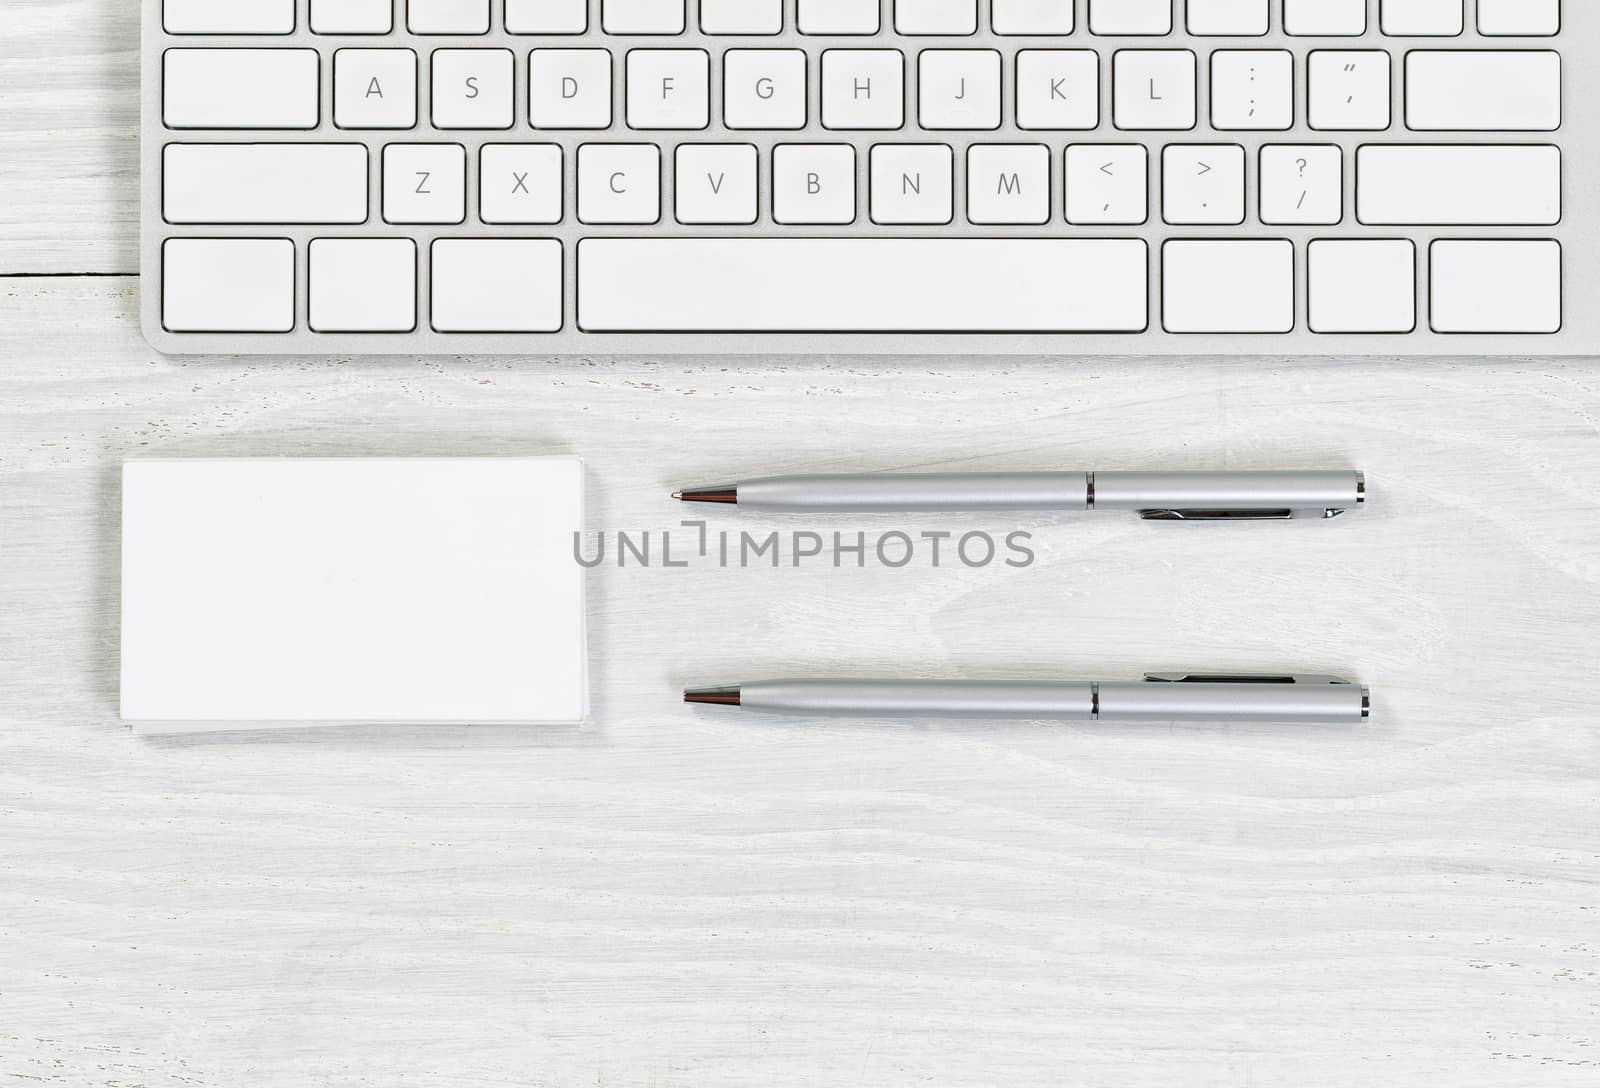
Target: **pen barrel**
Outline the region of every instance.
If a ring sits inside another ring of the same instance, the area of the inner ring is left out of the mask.
[[[1093,506],[1096,510],[1191,510],[1256,511],[1350,509],[1365,501],[1361,474],[1353,471],[1278,471],[1269,472],[1095,472]]]
[[[1098,721],[1160,721],[1183,722],[1221,721],[1323,724],[1332,723],[1358,723],[1367,717],[1367,690],[1359,685],[1318,683],[1200,683],[1142,682],[1098,683]]]
[[[827,512],[850,513],[902,512],[948,512],[994,510],[1083,510],[1089,507],[1088,476],[1083,472],[1051,473],[989,473],[835,476],[790,476],[742,482],[737,485],[738,506],[760,512]]]
[[[740,704],[744,709],[794,715],[909,718],[916,717],[1088,721],[1094,718],[1093,684],[1086,682],[978,682],[855,680],[776,680],[741,686]]]

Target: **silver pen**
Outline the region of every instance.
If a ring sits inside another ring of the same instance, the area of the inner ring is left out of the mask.
[[[672,496],[683,501],[734,504],[760,513],[858,513],[1014,510],[1130,510],[1149,520],[1215,521],[1335,517],[1365,503],[1365,480],[1360,471],[1329,471],[1165,472],[1072,472],[897,475],[803,475],[747,480],[736,484],[679,491]]]
[[[1344,679],[1325,675],[1152,673],[1137,682],[866,680],[787,679],[684,691],[684,702],[730,706],[772,714],[815,717],[1008,719],[1073,721],[1272,722],[1312,724],[1357,723],[1370,716],[1369,690]]]

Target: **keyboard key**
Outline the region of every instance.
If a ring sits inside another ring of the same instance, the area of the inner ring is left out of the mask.
[[[946,224],[953,219],[953,153],[949,146],[941,144],[904,145],[880,144],[872,148],[870,154],[870,212],[873,222],[880,224]]]
[[[1381,0],[1381,28],[1384,34],[1394,36],[1457,36],[1463,32],[1463,0]]]
[[[1065,151],[1065,211],[1068,222],[1079,225],[1096,224],[1142,224],[1148,220],[1148,152],[1144,145],[1103,145],[1071,144]]]
[[[635,49],[627,54],[627,122],[629,127],[640,130],[703,129],[709,124],[709,55],[701,50],[673,50]]]
[[[338,49],[334,55],[334,122],[337,127],[347,129],[409,129],[417,124],[417,55],[409,49]]]
[[[1551,36],[1559,33],[1561,21],[1560,0],[1478,0],[1478,24],[1480,33],[1489,36]]]
[[[455,224],[465,220],[465,147],[453,144],[391,144],[383,149],[383,215],[386,222],[393,224]]]
[[[309,326],[315,332],[410,332],[416,328],[416,244],[412,239],[374,238],[318,238],[310,243],[308,261],[309,295]]]
[[[897,33],[905,35],[971,35],[977,30],[977,0],[893,0],[895,29]]]
[[[1560,54],[1552,51],[1412,51],[1406,58],[1406,125],[1416,131],[1553,131],[1561,126],[1562,67]]]
[[[393,32],[394,10],[392,0],[310,0],[310,24],[313,32],[319,34],[387,34]]]
[[[573,35],[585,33],[588,29],[588,0],[505,0],[505,24],[507,32],[514,34],[545,35]]]
[[[798,0],[797,26],[801,33],[817,35],[870,35],[878,33],[880,26],[880,0]]]
[[[844,130],[883,130],[900,128],[904,120],[904,56],[897,50],[834,49],[823,51],[821,59],[822,102],[822,121],[825,128]]]
[[[163,120],[168,128],[257,129],[313,129],[319,124],[320,77],[318,52],[308,49],[169,49],[163,57]]]
[[[222,3],[217,0],[162,0],[163,27],[168,34],[259,34],[266,35],[289,34],[295,30],[295,0],[234,0],[230,3]]]
[[[1357,151],[1357,218],[1366,225],[1552,225],[1560,222],[1562,211],[1561,149],[1553,146],[1505,146],[1483,145],[1433,146],[1367,145]]]
[[[1019,128],[1041,130],[1088,130],[1099,126],[1099,55],[1091,50],[1021,50],[1016,58],[1016,122]]]
[[[1043,145],[972,145],[967,153],[967,220],[975,224],[1044,224],[1050,220],[1051,186],[1050,149]]]
[[[1286,240],[1168,240],[1163,247],[1163,324],[1167,331],[1177,333],[1288,333],[1294,328],[1294,245]]]
[[[1438,333],[1525,333],[1548,334],[1559,332],[1562,324],[1561,249],[1559,242],[1540,240],[1439,240],[1431,245],[1431,327]]]
[[[652,224],[660,220],[660,186],[661,153],[658,146],[639,144],[585,144],[578,149],[578,217],[581,222],[591,224]]]
[[[1290,35],[1313,36],[1359,36],[1365,34],[1367,27],[1367,0],[1284,0],[1284,31]]]
[[[992,26],[994,33],[1002,35],[1043,35],[1070,34],[1074,29],[1074,11],[1073,0],[992,0]]]
[[[1267,34],[1269,23],[1269,0],[1188,0],[1186,24],[1189,34],[1205,36],[1261,36]]]
[[[758,150],[752,145],[679,144],[675,156],[675,209],[677,221],[684,224],[752,224],[758,216]]]
[[[563,152],[558,144],[500,144],[483,146],[480,155],[479,186],[479,214],[483,222],[494,224],[554,224],[563,219]]]
[[[414,34],[482,34],[488,32],[490,19],[490,0],[406,0],[408,29]]]
[[[530,124],[536,129],[602,129],[610,127],[612,120],[612,61],[609,51],[598,49],[535,49],[529,55]]]
[[[555,332],[563,326],[563,263],[561,242],[548,239],[473,239],[438,239],[431,246],[431,325],[438,332]]]
[[[1341,147],[1328,145],[1276,145],[1262,148],[1260,160],[1260,218],[1263,223],[1277,225],[1330,225],[1340,223],[1343,217],[1343,155]]]
[[[490,49],[438,49],[432,53],[432,118],[434,127],[440,129],[510,129],[514,122],[514,56],[510,50]]]
[[[172,332],[287,332],[293,330],[295,319],[295,248],[289,239],[226,239],[182,238],[166,240],[162,248],[162,325]]]
[[[920,53],[918,97],[920,127],[930,130],[991,130],[999,127],[1001,118],[1001,57],[996,50],[939,50],[929,49]]]
[[[1186,50],[1120,50],[1113,57],[1113,108],[1116,128],[1127,130],[1187,130],[1196,127],[1196,54]]]
[[[728,50],[724,55],[722,76],[724,95],[724,125],[731,129],[787,130],[804,128],[807,122],[807,56],[802,50]]]
[[[1416,305],[1415,246],[1410,240],[1316,240],[1308,246],[1308,325],[1315,333],[1409,333],[1416,327]]]
[[[1091,33],[1098,35],[1165,35],[1171,33],[1173,28],[1172,8],[1174,0],[1089,0],[1089,24]]]
[[[1147,326],[1147,253],[1144,241],[1087,239],[757,238],[705,239],[656,237],[584,239],[578,246],[578,324],[587,331],[833,331],[912,332],[1141,331]]]
[[[850,145],[795,144],[775,146],[773,154],[773,218],[777,223],[843,225],[855,221],[856,168],[854,148]]]
[[[164,147],[162,185],[164,219],[174,224],[360,224],[368,217],[368,154],[365,146],[354,144],[254,144],[172,144]]]
[[[1218,50],[1211,55],[1211,125],[1217,130],[1284,130],[1292,127],[1294,119],[1294,58],[1290,52],[1273,50]]]
[[[781,33],[783,26],[783,0],[700,0],[700,25],[703,33],[714,35],[773,35]]]
[[[1309,124],[1315,130],[1373,131],[1387,129],[1391,122],[1390,80],[1390,54],[1382,51],[1334,51],[1322,50],[1311,53],[1308,63]]]
[[[602,24],[605,33],[617,35],[675,35],[685,31],[685,0],[601,0]]]
[[[1163,219],[1170,224],[1237,224],[1243,222],[1245,205],[1245,151],[1238,145],[1168,145],[1163,152]]]

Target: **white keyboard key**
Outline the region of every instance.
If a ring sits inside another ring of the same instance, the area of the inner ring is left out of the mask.
[[[700,26],[703,33],[711,35],[777,35],[783,30],[783,0],[700,0]]]
[[[816,35],[874,35],[880,30],[880,0],[798,0],[797,26],[801,33]]]
[[[1294,56],[1289,51],[1267,50],[1218,50],[1211,55],[1211,125],[1217,130],[1284,130],[1292,127],[1294,120]]]
[[[895,31],[903,35],[971,35],[977,30],[977,0],[893,0]]]
[[[174,224],[360,224],[368,217],[368,152],[363,145],[326,143],[302,144],[172,144],[164,148],[162,186],[164,219]]]
[[[1559,242],[1540,240],[1439,240],[1431,245],[1431,325],[1434,331],[1444,333],[1556,333],[1562,326],[1561,248]]]
[[[1196,126],[1196,54],[1186,50],[1120,50],[1113,57],[1113,114],[1116,127],[1125,130],[1188,130]]]
[[[479,214],[483,222],[493,224],[555,224],[563,219],[563,152],[558,144],[501,144],[483,146],[480,153],[479,186]]]
[[[606,34],[623,35],[675,35],[685,31],[685,0],[601,0],[602,26]]]
[[[1260,218],[1263,223],[1275,225],[1331,225],[1339,223],[1343,216],[1343,153],[1341,147],[1328,145],[1275,145],[1262,147],[1260,159]]]
[[[411,49],[360,49],[338,49],[334,55],[334,93],[333,114],[335,126],[346,129],[409,129],[417,124],[417,56]]]
[[[685,224],[752,224],[758,215],[758,150],[752,145],[679,144],[675,154],[675,211],[678,222]]]
[[[465,220],[466,152],[462,146],[453,144],[390,144],[383,149],[383,217],[389,224],[456,224]]]
[[[1173,28],[1172,8],[1174,0],[1089,0],[1089,26],[1092,34],[1109,36],[1122,35],[1165,35],[1171,33]]]
[[[411,33],[448,35],[461,34],[482,34],[488,32],[490,20],[490,0],[405,0],[407,11],[407,26]]]
[[[1021,50],[1016,58],[1016,122],[1019,128],[1043,130],[1088,130],[1099,126],[1099,55],[1091,50]]]
[[[600,49],[535,49],[529,55],[530,124],[536,129],[602,129],[610,127],[612,120],[612,62],[610,52]]]
[[[514,122],[514,56],[510,50],[490,49],[438,49],[432,53],[432,118],[434,127],[441,129],[510,129]]]
[[[1560,0],[1478,0],[1478,25],[1480,33],[1487,36],[1552,36],[1558,34],[1561,28]]]
[[[1381,0],[1381,28],[1384,34],[1392,36],[1457,36],[1463,32],[1463,0]]]
[[[856,173],[855,150],[849,145],[796,144],[775,146],[773,154],[773,219],[780,224],[815,224],[840,225],[852,223],[856,217]]]
[[[709,123],[709,58],[706,52],[694,49],[676,50],[636,49],[628,52],[626,66],[627,124],[639,130],[704,129]]]
[[[803,50],[727,50],[723,60],[724,124],[731,129],[790,130],[804,128],[807,122],[807,56]]]
[[[1406,58],[1406,127],[1419,131],[1553,131],[1561,126],[1562,61],[1559,53],[1551,51],[1411,51]]]
[[[1190,34],[1204,36],[1261,36],[1267,33],[1269,25],[1269,0],[1187,0],[1187,29]]]
[[[563,323],[563,267],[561,242],[548,239],[473,239],[436,239],[431,248],[431,325],[438,332],[558,332]]]
[[[312,129],[319,123],[319,53],[309,49],[168,49],[163,56],[163,121],[169,129],[197,128]]]
[[[1562,217],[1562,165],[1560,148],[1552,146],[1437,145],[1433,146],[1368,145],[1357,151],[1357,219],[1368,225],[1555,225]]]
[[[588,0],[505,0],[505,26],[508,33],[535,35],[576,35],[588,32]]]
[[[162,325],[172,332],[287,332],[293,330],[295,319],[295,248],[289,239],[203,238],[169,238],[162,246]]]
[[[289,34],[295,30],[295,0],[235,0],[225,3],[218,0],[162,0],[163,26],[168,34],[259,34],[266,35]]]
[[[1163,217],[1168,224],[1237,224],[1243,222],[1245,207],[1245,151],[1238,145],[1168,145],[1163,152]]]
[[[918,94],[920,127],[930,130],[991,130],[999,127],[1001,116],[1001,60],[999,52],[991,50],[948,50],[928,49],[920,54],[918,63],[919,75]]]
[[[416,328],[416,243],[410,238],[321,238],[310,241],[308,261],[309,295],[309,327],[317,332],[410,332]]]
[[[1141,331],[1147,327],[1147,249],[1140,240],[897,238],[702,238],[586,238],[578,246],[578,325],[587,331],[869,331],[899,333],[918,331]]]
[[[967,220],[975,224],[1044,224],[1050,220],[1051,188],[1050,149],[1043,145],[972,145],[967,151]]]
[[[1309,125],[1315,130],[1373,131],[1387,129],[1391,122],[1391,63],[1389,53],[1381,51],[1342,51],[1320,50],[1311,53],[1308,62]]]
[[[884,130],[900,128],[904,121],[904,56],[897,50],[830,49],[821,55],[822,121],[825,128],[845,130]]]
[[[1294,245],[1286,240],[1168,240],[1163,247],[1163,324],[1167,331],[1177,333],[1286,333],[1293,330],[1295,302]]]
[[[581,222],[591,224],[652,224],[660,220],[660,149],[656,145],[622,144],[585,144],[578,149],[578,217]]]
[[[1308,326],[1315,333],[1409,333],[1416,328],[1416,261],[1414,244],[1408,240],[1341,240],[1315,240],[1308,246]]]
[[[319,34],[388,34],[394,30],[394,9],[392,0],[310,0],[310,24],[313,32]]]
[[[1298,36],[1361,36],[1367,32],[1367,0],[1284,0],[1283,14],[1285,33]]]
[[[1148,153],[1145,145],[1105,145],[1071,144],[1065,151],[1065,211],[1068,222],[1078,225],[1105,224],[1142,224],[1148,220]]]
[[[999,35],[1045,35],[1070,34],[1074,29],[1074,0],[992,0],[992,30]]]
[[[875,224],[946,224],[953,219],[953,153],[949,146],[941,144],[904,145],[880,144],[872,148],[870,154],[870,215]]]

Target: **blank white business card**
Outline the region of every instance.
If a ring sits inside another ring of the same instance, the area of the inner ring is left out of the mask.
[[[129,461],[123,470],[121,708],[124,720],[181,729],[226,728],[266,723],[517,723],[581,721],[588,711],[584,571],[573,556],[573,534],[582,530],[584,487],[581,461],[568,457],[514,458],[230,459]]]

